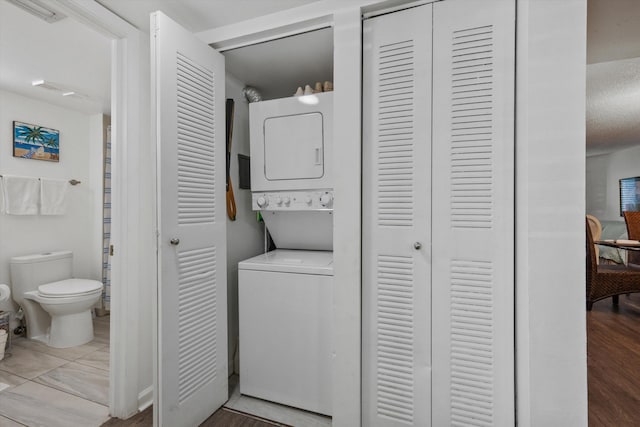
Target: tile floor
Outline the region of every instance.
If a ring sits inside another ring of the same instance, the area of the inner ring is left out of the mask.
[[[41,343],[20,338],[13,340],[11,352],[0,363],[0,427],[29,426],[64,427],[84,427],[99,426],[109,419],[108,410],[109,368],[109,316],[94,318],[94,340],[86,345],[64,349],[51,348]]]

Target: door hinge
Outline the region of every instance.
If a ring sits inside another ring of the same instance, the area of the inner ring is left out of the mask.
[[[109,254],[110,256],[114,256],[114,245],[110,245],[109,250]]]

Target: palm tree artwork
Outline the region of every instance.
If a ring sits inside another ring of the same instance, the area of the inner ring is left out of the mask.
[[[59,131],[54,129],[16,121],[14,121],[14,157],[26,158],[59,162]]]

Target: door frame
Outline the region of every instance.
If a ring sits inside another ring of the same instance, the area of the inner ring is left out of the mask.
[[[556,291],[567,283],[566,278],[584,271],[584,259],[570,258],[570,268],[555,276],[553,271],[539,272],[533,277],[528,267],[544,259],[555,256],[566,261],[573,248],[583,248],[583,227],[570,230],[570,241],[557,241],[568,234],[560,231],[552,236],[550,229],[535,229],[529,221],[541,209],[519,198],[516,203],[516,302],[517,400],[519,419],[523,425],[529,425],[546,412],[534,403],[543,395],[545,402],[576,396],[565,409],[565,420],[586,420],[586,351],[583,307],[572,304],[570,314],[564,306],[548,308],[547,301],[581,301],[584,289],[574,285],[559,299]],[[579,130],[584,117],[565,120],[555,138],[543,138],[547,123],[554,121],[553,109],[544,109],[555,100],[577,112],[584,104],[584,76],[587,63],[574,56],[583,54],[586,7],[582,1],[574,1],[552,11],[548,5],[538,5],[534,16],[529,0],[516,0],[518,5],[517,28],[518,51],[516,99],[516,175],[517,193],[524,194],[530,186],[551,191],[557,183],[547,173],[563,169],[550,166],[547,153],[563,147],[562,154],[577,170],[584,167],[584,132]],[[334,322],[344,320],[336,347],[337,358],[333,372],[343,376],[345,388],[334,393],[335,398],[346,397],[335,410],[334,425],[360,426],[360,241],[360,161],[361,141],[359,120],[352,116],[350,122],[335,126],[353,138],[345,141],[337,165],[347,169],[334,178],[346,184],[335,196],[345,207],[354,209],[351,215],[333,217],[343,237],[334,239],[338,274],[337,286],[344,285],[334,299],[342,315],[335,315]],[[348,39],[359,26],[360,15],[388,8],[407,7],[432,1],[382,0],[324,0],[271,15],[198,33],[199,38],[224,50],[301,32],[334,23],[334,44],[346,42],[334,64],[346,73],[340,84],[343,99],[350,107],[360,102],[360,62],[351,69],[344,69],[360,58],[361,39]],[[136,177],[137,165],[132,161],[122,164],[128,150],[133,151],[138,137],[145,137],[145,127],[134,120],[144,114],[146,82],[142,80],[145,58],[141,32],[97,3],[80,0],[64,0],[56,3],[57,8],[72,17],[102,31],[114,40],[113,56],[118,58],[119,69],[112,74],[114,146],[123,148],[112,164]],[[135,316],[142,292],[128,275],[136,264],[132,251],[126,254],[126,231],[138,224],[130,217],[137,214],[129,204],[125,212],[113,211],[115,255],[111,282],[123,284],[122,289],[112,288],[112,302],[122,316],[112,316],[110,414],[124,419],[152,402],[153,384],[149,382],[138,395],[138,349],[139,318]],[[548,18],[549,13],[563,19],[570,17],[575,26],[562,25],[563,49],[557,49],[556,31],[530,47],[531,34],[544,34],[553,23]],[[574,223],[584,202],[573,198],[557,198],[549,209],[562,213],[561,207],[572,212],[571,219],[558,214],[559,224]],[[556,325],[554,337],[532,332],[531,316],[543,314],[535,307],[544,307],[544,316]],[[114,206],[132,198],[123,176],[113,183]],[[583,176],[576,172],[570,181],[559,181],[570,193],[577,196],[584,187]],[[549,359],[548,354],[558,354],[556,336],[577,337],[562,345],[567,351],[562,359]],[[556,72],[565,64],[580,73],[581,78]],[[535,140],[537,157],[529,159],[531,140]],[[558,53],[552,61],[542,60],[551,48]],[[536,87],[537,98],[530,99],[528,87]],[[539,111],[546,111],[535,121],[529,118]],[[138,270],[145,276],[155,268]],[[115,344],[121,335],[128,338],[122,343]],[[546,388],[551,383],[565,387]],[[542,63],[546,74],[539,71]],[[554,86],[545,86],[550,80]]]
[[[517,421],[524,425],[549,422],[547,406],[536,402],[564,401],[563,414],[554,413],[558,420],[587,425],[586,345],[582,277],[584,273],[584,227],[579,219],[584,217],[584,80],[586,72],[586,3],[582,0],[573,0],[559,7],[529,0],[516,0],[516,5],[516,165],[515,308],[516,392]],[[334,426],[360,426],[360,306],[361,178],[359,117],[352,117],[351,124],[336,120],[334,133],[351,137],[341,142],[341,151],[336,150],[335,180],[343,185],[335,190],[336,202],[352,210],[350,216],[334,212],[334,254],[336,293],[334,297],[334,326],[339,333],[335,349],[334,376],[340,379],[344,389],[333,389],[336,402]],[[334,22],[334,46],[340,46],[340,52],[334,52],[334,78],[341,76],[336,93],[342,100],[336,104],[336,119],[359,102],[361,65],[350,63],[348,53],[359,60],[361,39],[349,39],[360,26],[360,15],[368,16],[432,2],[435,0],[325,0],[267,16],[197,33],[202,40],[223,51],[316,28],[320,25]],[[543,261],[563,259],[563,267],[536,269]],[[546,197],[543,205],[529,199],[530,187]],[[559,105],[571,112],[568,119],[555,114]],[[545,324],[555,324],[554,334],[542,333]],[[551,123],[557,131],[551,139],[547,131]],[[546,227],[534,219],[542,212]],[[558,158],[565,160],[559,168],[552,161]],[[533,322],[540,316],[545,317],[545,322]],[[553,60],[548,60],[548,52],[554,52]],[[575,25],[558,25],[567,20]],[[563,349],[562,357],[557,357],[559,348]],[[563,290],[562,297],[558,298],[558,288]]]
[[[334,268],[333,316],[332,326],[334,333],[333,386],[333,426],[361,426],[361,285],[362,197],[361,184],[362,128],[361,124],[362,48],[362,15],[386,13],[399,9],[430,3],[435,0],[408,1],[404,0],[325,0],[226,26],[200,32],[196,36],[220,52],[331,26],[334,30],[334,87],[341,89],[334,91],[334,139],[340,140],[339,149],[334,150],[333,163],[335,204],[340,206],[333,214]]]
[[[334,139],[340,134],[340,150],[334,150],[333,163],[334,182],[341,185],[334,185],[335,204],[341,206],[333,214],[334,228],[334,279],[332,327],[334,334],[333,382],[332,386],[333,404],[333,426],[359,426],[361,421],[361,309],[361,161],[361,122],[360,118],[361,102],[361,19],[362,13],[360,5],[340,8],[331,2],[317,2],[323,4],[303,6],[280,13],[211,30],[196,34],[201,40],[222,52],[226,50],[245,46],[326,27],[334,27],[334,86],[342,88],[334,93]]]
[[[114,417],[127,418],[152,403],[153,385],[150,377],[148,386],[139,393],[140,380],[139,373],[140,360],[139,341],[140,327],[139,306],[144,290],[141,279],[153,281],[146,269],[137,267],[143,265],[145,260],[141,260],[145,239],[140,239],[141,216],[144,211],[140,197],[143,185],[139,170],[140,147],[148,137],[145,125],[148,121],[148,84],[145,78],[148,74],[148,61],[144,61],[148,55],[148,37],[131,24],[96,2],[89,2],[82,0],[63,0],[53,6],[75,20],[111,39],[111,101],[112,133],[112,243],[115,249],[112,259],[110,335],[109,414]]]

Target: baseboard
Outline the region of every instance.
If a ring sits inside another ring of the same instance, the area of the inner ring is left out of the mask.
[[[140,412],[144,411],[147,408],[153,404],[153,386],[149,386],[141,392],[139,393],[138,398],[138,407]]]

